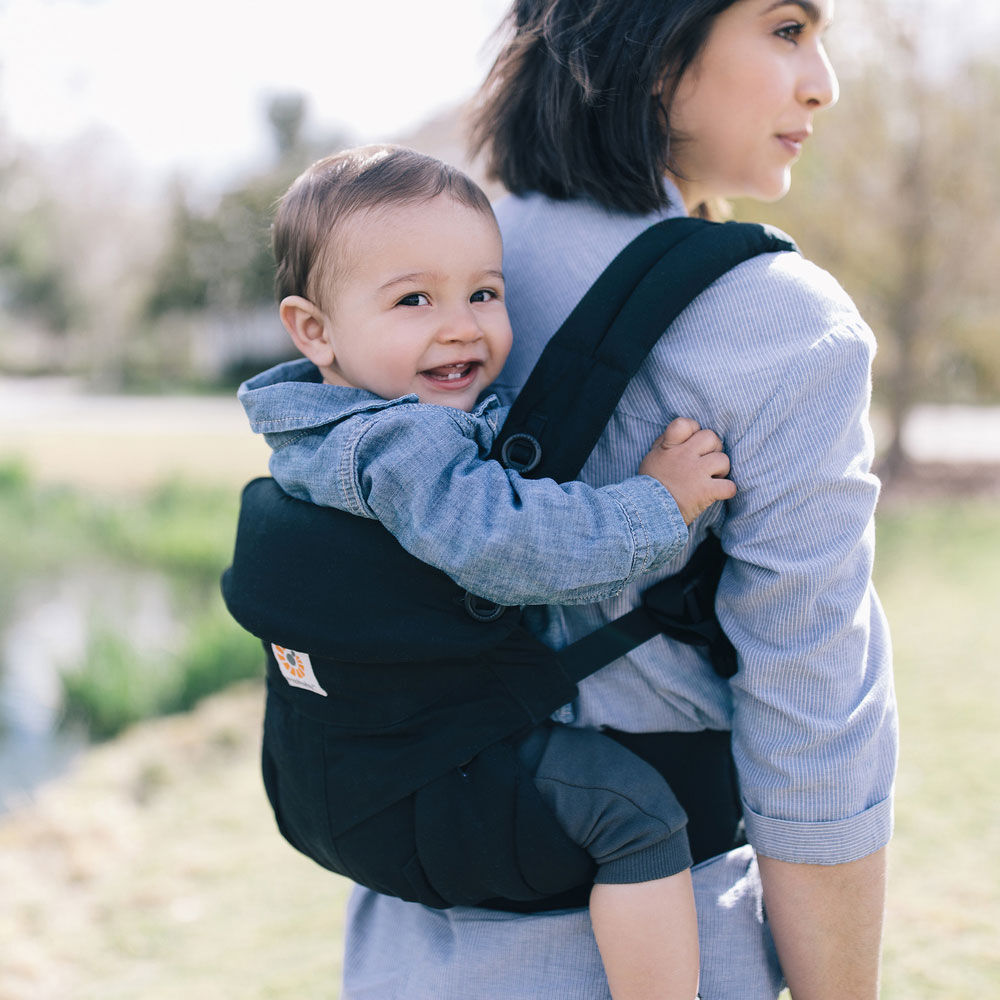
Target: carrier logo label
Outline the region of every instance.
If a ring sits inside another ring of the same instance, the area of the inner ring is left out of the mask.
[[[307,690],[325,697],[327,693],[319,683],[314,673],[308,654],[295,651],[272,643],[271,647],[280,670],[287,682],[292,686]]]

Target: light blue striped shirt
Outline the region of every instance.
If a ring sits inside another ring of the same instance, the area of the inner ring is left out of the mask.
[[[623,479],[633,471],[657,434],[677,415],[692,417],[722,436],[739,492],[733,501],[712,507],[694,526],[688,550],[667,567],[600,605],[550,609],[536,624],[551,645],[561,646],[630,609],[648,583],[679,568],[710,526],[719,533],[729,557],[717,597],[717,614],[740,655],[740,670],[730,683],[719,678],[695,650],[658,637],[583,682],[573,723],[638,731],[732,730],[749,840],[759,852],[781,860],[830,864],[852,861],[882,848],[890,838],[897,739],[889,635],[871,580],[878,481],[870,474],[873,446],[868,417],[874,336],[832,277],[792,252],[758,257],[730,271],[691,304],[659,342],[630,386],[580,477],[595,486]],[[347,938],[348,996],[433,996],[434,984],[462,981],[465,992],[439,992],[439,998],[481,996],[469,986],[483,969],[492,969],[488,996],[606,997],[590,941],[578,940],[566,914],[530,918],[465,911],[444,916],[358,891],[352,905]],[[617,214],[590,204],[531,197],[506,199],[496,207],[504,239],[507,300],[516,337],[511,358],[494,389],[506,403],[517,392],[546,342],[608,262],[638,233],[660,218]],[[723,929],[727,895],[714,887],[699,894],[704,979],[723,975],[739,955],[764,954],[763,935],[737,940]],[[572,951],[576,978],[499,962],[497,948],[525,947],[542,932]],[[381,960],[371,943],[387,936],[389,927],[406,928],[407,940],[420,943]],[[379,980],[385,991],[368,994],[365,987]],[[419,989],[409,961],[421,968]]]
[[[735,268],[692,303],[650,353],[581,474],[582,481],[601,485],[629,474],[664,425],[678,415],[692,417],[722,436],[739,492],[733,502],[712,507],[692,530],[689,552],[713,526],[729,555],[716,604],[721,622],[740,653],[740,671],[730,684],[718,678],[695,650],[658,637],[582,683],[575,722],[635,731],[732,729],[750,842],[762,853],[783,860],[826,864],[854,860],[882,847],[890,836],[896,733],[888,631],[870,580],[878,483],[870,471],[873,447],[868,418],[873,335],[834,279],[795,253],[762,255]],[[507,199],[497,207],[505,242],[505,278],[515,340],[511,358],[494,388],[504,400],[517,392],[545,343],[609,260],[653,219],[609,213],[596,206],[531,197]],[[655,579],[682,566],[689,551],[659,573],[630,585],[616,599],[594,606],[551,609],[544,629],[547,640],[558,647],[635,606],[639,593]]]

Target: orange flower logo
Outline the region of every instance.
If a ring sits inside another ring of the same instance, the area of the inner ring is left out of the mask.
[[[277,645],[271,644],[280,669],[289,679],[302,680],[306,677],[306,668],[297,652]]]
[[[325,697],[327,693],[321,685],[315,674],[309,655],[271,643],[271,647],[277,664],[283,677],[291,686],[303,689]]]

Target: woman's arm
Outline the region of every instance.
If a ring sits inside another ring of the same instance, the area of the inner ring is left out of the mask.
[[[717,601],[721,620],[740,653],[740,670],[732,682],[734,751],[739,769],[748,835],[760,858],[768,917],[795,1000],[876,997],[885,885],[885,846],[891,834],[891,796],[896,756],[896,724],[888,633],[871,581],[874,546],[873,516],[879,487],[870,470],[873,449],[868,417],[873,342],[870,332],[844,298],[818,303],[806,296],[792,309],[792,289],[783,314],[819,332],[782,368],[762,406],[730,446],[738,492],[721,533],[729,558]]]
[[[758,855],[767,915],[782,967],[794,1000],[877,1000],[886,884],[886,851],[882,849],[860,860],[832,866],[807,865],[784,862]]]
[[[842,314],[834,324],[817,324],[823,332],[783,369],[764,406],[730,446],[737,492],[720,533],[728,558],[716,600],[720,621],[739,653],[740,669],[731,683],[734,704],[733,749],[739,772],[749,839],[760,854],[785,862],[827,865],[858,860],[885,846],[891,831],[891,794],[896,762],[896,717],[887,626],[871,582],[874,547],[873,516],[880,486],[870,471],[872,441],[867,419],[873,339],[855,312],[853,323]],[[801,295],[800,317],[810,303]]]

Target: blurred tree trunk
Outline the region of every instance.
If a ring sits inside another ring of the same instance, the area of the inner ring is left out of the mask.
[[[904,443],[906,421],[918,398],[923,383],[918,353],[935,311],[931,297],[935,227],[935,201],[933,196],[928,137],[930,104],[918,65],[919,61],[913,37],[902,27],[897,38],[902,63],[908,66],[902,82],[911,99],[906,130],[908,138],[901,143],[897,154],[900,167],[896,210],[899,216],[898,241],[900,256],[898,277],[888,303],[888,319],[894,335],[896,354],[895,364],[886,377],[887,414],[889,423],[888,442],[880,469],[883,479],[890,480],[904,475],[910,462]]]

